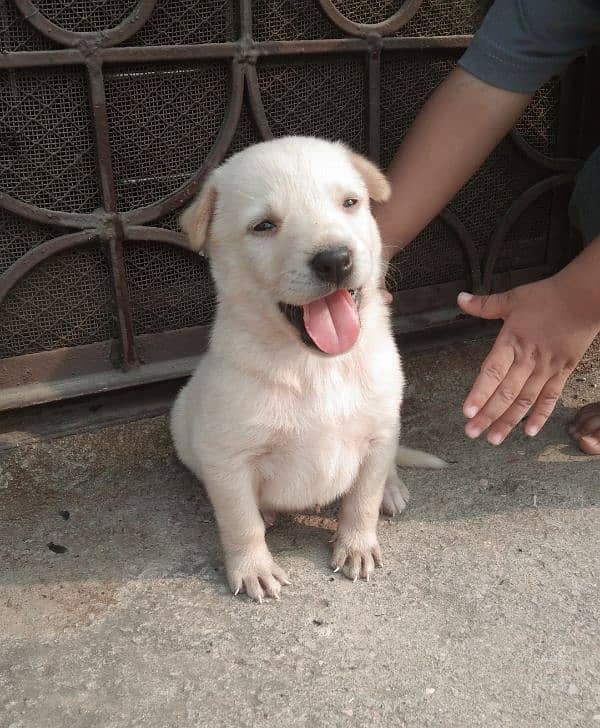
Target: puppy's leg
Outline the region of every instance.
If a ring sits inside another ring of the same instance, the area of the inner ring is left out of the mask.
[[[275,563],[265,542],[265,525],[257,504],[250,472],[225,473],[204,471],[204,482],[215,511],[225,555],[226,570],[231,590],[236,594],[245,591],[249,597],[259,602],[266,596],[279,598],[281,585],[290,583],[284,570]]]
[[[381,554],[376,531],[380,506],[382,502],[384,487],[393,461],[395,449],[395,440],[373,444],[371,452],[362,465],[358,478],[352,488],[345,496],[342,502],[338,528],[333,548],[332,567],[335,571],[342,569],[346,576],[355,581],[360,577],[369,580],[374,567],[382,564]]]
[[[406,486],[398,474],[396,470],[395,464],[392,464],[386,481],[381,508],[381,512],[389,516],[395,516],[400,514],[407,506],[409,499],[409,492]]]

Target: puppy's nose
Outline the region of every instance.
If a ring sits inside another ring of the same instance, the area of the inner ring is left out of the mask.
[[[349,276],[353,268],[352,254],[349,248],[345,246],[341,246],[333,248],[329,248],[318,253],[311,259],[310,266],[318,277],[322,280],[330,283],[334,283],[339,286],[343,280]]]

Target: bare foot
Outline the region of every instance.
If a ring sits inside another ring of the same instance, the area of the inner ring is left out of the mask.
[[[596,402],[587,405],[581,408],[568,428],[569,433],[577,443],[579,448],[586,454],[595,455],[600,455],[600,402]]]

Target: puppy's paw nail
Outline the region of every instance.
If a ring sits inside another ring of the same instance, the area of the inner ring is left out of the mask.
[[[339,572],[340,568],[339,566],[338,566],[334,568],[333,572],[335,573]]]
[[[235,596],[237,596],[239,593],[240,589],[239,587],[235,590],[234,595]]]

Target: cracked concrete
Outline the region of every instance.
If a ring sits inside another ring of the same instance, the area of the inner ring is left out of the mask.
[[[475,342],[413,353],[405,359],[410,386],[403,419],[404,441],[437,453],[454,463],[442,472],[408,471],[403,475],[413,497],[408,511],[397,521],[382,520],[379,534],[386,564],[371,583],[351,583],[328,569],[329,539],[335,526],[334,511],[286,517],[267,536],[272,550],[293,581],[280,602],[256,605],[227,593],[213,515],[200,486],[175,460],[163,416],[54,439],[25,443],[0,456],[0,726],[18,728],[257,726],[494,726],[600,726],[600,460],[582,456],[569,441],[564,428],[577,407],[600,396],[600,368],[597,347],[575,374],[552,421],[534,441],[518,433],[499,449],[463,437],[460,405],[488,343]],[[48,544],[67,549],[62,554],[49,550]]]

